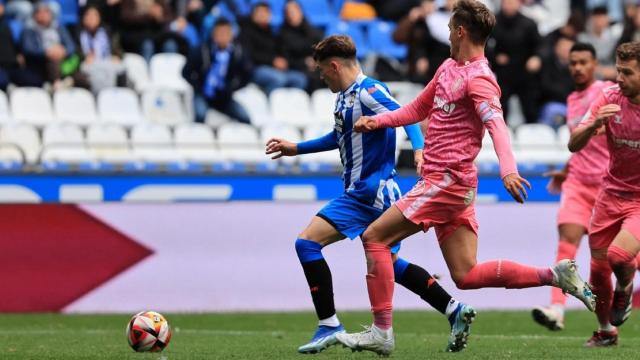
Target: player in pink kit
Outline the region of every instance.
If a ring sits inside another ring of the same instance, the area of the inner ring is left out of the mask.
[[[382,355],[390,354],[395,346],[392,327],[393,270],[390,246],[415,233],[434,227],[445,260],[455,283],[460,289],[475,289],[485,287],[521,288],[548,285],[558,286],[580,299],[589,309],[593,309],[595,301],[588,285],[577,274],[574,261],[564,260],[552,268],[535,268],[504,260],[476,264],[478,223],[475,218],[474,201],[476,196],[477,172],[473,162],[480,149],[485,127],[490,132],[500,163],[501,174],[505,187],[516,201],[522,203],[526,198],[527,181],[518,174],[500,104],[500,90],[484,56],[485,42],[495,24],[495,16],[481,3],[474,0],[458,0],[449,23],[451,47],[451,57],[440,66],[433,79],[412,103],[392,112],[372,117],[361,117],[354,126],[354,130],[364,132],[385,127],[395,127],[425,119],[429,121],[426,132],[422,178],[413,189],[369,226],[362,236],[368,265],[367,284],[374,320],[373,325],[361,333],[336,335],[338,341],[354,350],[370,350]],[[461,337],[468,335],[462,331]]]
[[[609,161],[609,156],[605,136],[597,136],[585,148],[573,155],[563,170],[549,173],[552,178],[548,186],[549,192],[556,193],[561,192],[560,208],[557,217],[559,239],[556,262],[565,259],[575,259],[578,247],[582,238],[587,232],[596,198]],[[613,85],[613,83],[596,80],[594,75],[597,64],[596,52],[592,44],[577,43],[570,49],[569,64],[569,70],[574,81],[576,90],[567,97],[567,124],[570,130],[574,130],[588,111],[591,104],[600,94],[603,88]],[[552,288],[551,307],[537,307],[533,309],[532,314],[535,321],[552,330],[560,330],[564,328],[564,306],[567,298],[559,288]]]
[[[586,347],[617,345],[618,332],[615,326],[621,325],[630,315],[632,303],[633,276],[637,267],[636,257],[640,251],[640,42],[621,44],[616,51],[617,85],[605,88],[600,95],[592,104],[588,113],[570,137],[569,148],[572,152],[579,151],[596,139],[598,134],[605,132],[610,159],[603,185],[596,202],[590,226],[589,241],[592,257],[591,278],[594,293],[598,296],[596,311],[600,327],[587,342]],[[611,278],[612,271],[617,279],[615,291],[612,289]]]

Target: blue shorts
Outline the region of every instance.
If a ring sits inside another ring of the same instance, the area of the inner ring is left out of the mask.
[[[352,240],[361,235],[371,223],[377,219],[386,209],[379,209],[362,203],[347,194],[342,194],[341,196],[332,200],[321,209],[316,215],[322,218],[334,227],[338,232]],[[400,242],[391,249],[392,254],[396,254],[400,248]]]

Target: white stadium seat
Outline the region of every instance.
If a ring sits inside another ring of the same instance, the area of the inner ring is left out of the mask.
[[[147,89],[142,96],[142,108],[147,121],[168,125],[175,125],[187,122],[188,121],[183,104],[178,93],[172,90],[160,89]]]
[[[191,91],[191,85],[182,77],[182,71],[186,63],[186,59],[183,55],[175,53],[159,53],[154,55],[153,55],[150,61],[150,73],[152,86],[156,87],[169,89],[181,92],[186,92]]]
[[[567,125],[563,125],[558,128],[557,132],[558,138],[558,146],[562,148],[567,148],[568,150],[568,145],[570,137],[570,131],[568,126]]]
[[[14,144],[20,147],[20,148],[24,153],[26,162],[30,164],[36,164],[39,159],[41,148],[41,141],[37,130],[33,125],[22,123],[11,123],[3,126],[0,130],[0,142],[5,143]]]
[[[101,91],[98,95],[98,110],[100,118],[104,121],[115,123],[127,126],[132,126],[143,121],[137,94],[132,90],[127,88],[109,88]]]
[[[249,163],[253,164],[266,162],[270,161],[269,157],[264,153],[264,146],[261,142],[257,130],[253,127],[249,125],[238,123],[229,123],[223,125],[218,129],[217,134],[218,143],[221,151],[225,159],[234,162]]]
[[[233,99],[242,105],[247,112],[254,126],[260,127],[273,122],[267,96],[265,94],[262,90],[253,84],[249,84],[249,85],[233,93]]]
[[[167,126],[153,123],[139,124],[132,128],[131,133],[131,141],[134,151],[135,158],[139,161],[150,163],[167,164],[181,162],[182,158],[173,146],[171,132]]]
[[[43,147],[41,158],[42,163],[57,163],[76,164],[93,162],[94,158],[86,147],[82,130],[77,125],[68,123],[55,123],[47,126],[43,131],[42,143]]]
[[[186,161],[191,162],[205,164],[211,164],[224,161],[223,156],[217,147],[215,143],[213,132],[208,126],[201,124],[183,124],[177,126],[174,131],[174,141],[178,152]]]
[[[315,121],[321,124],[325,124],[327,123],[331,124],[334,120],[334,114],[336,98],[336,94],[331,92],[329,89],[318,89],[313,92],[311,96],[312,107]]]
[[[554,164],[564,162],[567,158],[567,154],[560,151],[557,147],[557,137],[555,131],[550,126],[542,124],[522,124],[516,130],[515,142],[516,158],[520,163],[543,163]]]
[[[148,66],[144,58],[140,55],[133,53],[126,53],[123,57],[123,63],[125,67],[127,77],[133,82],[135,87],[137,91],[142,91],[149,87],[151,83]]]
[[[267,141],[272,138],[282,138],[292,142],[296,143],[301,141],[301,136],[300,131],[296,128],[291,126],[285,125],[277,125],[275,124],[273,125],[266,126],[261,129],[261,145],[266,145]],[[296,162],[296,157],[282,157],[280,161],[286,164],[292,164]]]
[[[324,152],[300,155],[298,159],[301,165],[305,165],[312,168],[322,165],[327,165],[333,167],[341,167],[342,165],[339,150],[333,150]],[[325,135],[334,129],[330,124],[326,125],[320,125],[309,127],[304,129],[303,140],[308,140],[317,138]]]
[[[56,117],[59,121],[85,125],[96,122],[98,118],[97,115],[94,96],[88,90],[80,88],[72,88],[68,89],[62,89],[55,92],[54,95],[53,100]]]
[[[6,94],[2,91],[0,89],[0,123],[3,123],[12,121],[12,118],[10,114],[10,110],[8,100]]]
[[[13,119],[38,126],[43,126],[53,121],[54,117],[50,96],[46,91],[40,88],[30,87],[20,87],[13,90],[10,95],[11,108]]]
[[[310,125],[314,122],[310,104],[310,99],[306,92],[300,89],[294,88],[281,88],[273,90],[270,96],[270,101],[273,118],[278,122],[295,126],[302,128]]]
[[[102,162],[113,164],[124,164],[130,162],[134,156],[130,150],[127,135],[125,130],[121,125],[110,123],[99,123],[90,125],[87,129],[86,141],[89,148],[95,158]]]

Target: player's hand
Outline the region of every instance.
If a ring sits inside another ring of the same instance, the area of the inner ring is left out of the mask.
[[[377,122],[372,117],[366,116],[361,116],[356,122],[353,127],[354,131],[361,133],[368,132],[372,131],[377,129]]]
[[[595,131],[602,127],[608,120],[612,116],[618,113],[621,109],[619,105],[615,104],[608,104],[601,107],[600,108],[594,121],[592,126]]]
[[[419,177],[421,175],[421,171],[424,161],[423,152],[422,148],[414,151],[414,165],[416,168],[416,172]]]
[[[519,203],[524,203],[528,196],[526,191],[525,186],[531,189],[530,183],[525,179],[521,177],[516,173],[507,175],[503,179],[503,183],[505,188],[515,200]]]
[[[296,144],[281,138],[271,138],[266,144],[265,155],[276,154],[270,158],[275,160],[283,156],[293,156],[297,155],[297,146]]]
[[[547,191],[551,194],[556,195],[560,193],[562,184],[566,179],[567,175],[567,171],[565,169],[561,170],[555,170],[544,173],[543,176],[551,178],[547,186]]]

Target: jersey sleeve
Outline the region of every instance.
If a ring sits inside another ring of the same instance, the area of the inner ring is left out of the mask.
[[[489,133],[494,144],[494,148],[499,161],[500,169],[500,173],[502,178],[510,174],[518,173],[515,159],[511,147],[509,136],[509,132],[503,117],[503,113],[499,99],[501,94],[500,89],[495,82],[487,77],[481,76],[473,79],[469,82],[468,93],[473,102],[476,113]]]
[[[335,129],[329,133],[321,137],[314,139],[308,140],[303,142],[297,143],[297,153],[302,154],[313,153],[327,151],[335,149],[338,147],[337,135]]]
[[[437,77],[434,77],[416,98],[410,103],[394,111],[374,116],[379,127],[396,127],[420,122],[428,117],[433,106],[435,91],[435,85]]]
[[[594,122],[598,112],[601,107],[608,104],[609,101],[604,91],[601,91],[600,93],[593,102],[589,108],[587,112],[583,117],[579,124],[577,125],[576,130],[590,125]]]
[[[360,92],[360,99],[364,106],[365,106],[377,114],[382,114],[399,109],[400,107],[399,103],[394,99],[385,87],[380,84],[376,83],[367,88],[362,89]],[[411,142],[413,150],[419,150],[424,148],[424,138],[418,124],[404,125],[404,129]]]

